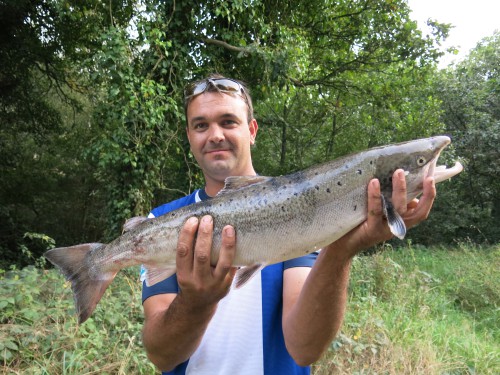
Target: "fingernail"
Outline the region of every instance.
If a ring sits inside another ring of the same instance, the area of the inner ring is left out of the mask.
[[[189,218],[187,222],[191,225],[196,225],[198,222],[198,218],[196,217],[193,217]]]
[[[210,215],[206,215],[202,218],[202,222],[208,224],[212,222],[212,217]]]
[[[225,235],[228,237],[233,237],[235,233],[234,228],[231,226],[229,226],[225,228]]]

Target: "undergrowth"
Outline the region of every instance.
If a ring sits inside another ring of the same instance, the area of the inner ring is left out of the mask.
[[[326,356],[314,366],[315,375],[332,374],[440,374],[447,375],[500,374],[499,310],[500,304],[500,286],[498,279],[500,264],[500,247],[484,249],[461,245],[457,249],[423,248],[411,247],[381,252],[369,257],[357,257],[353,264],[348,308],[341,334],[335,340]]]
[[[500,247],[483,249],[462,245],[453,249],[408,247],[400,249],[389,249],[371,256],[358,256],[353,263],[348,308],[342,330],[325,355],[313,367],[313,375],[338,374],[436,374],[449,375],[500,374],[499,316],[500,288],[498,282],[498,271],[500,267]],[[141,341],[143,318],[140,303],[140,285],[137,279],[138,270],[132,269],[120,272],[88,321],[78,327],[70,288],[57,271],[28,267],[21,270],[0,271],[0,374],[156,374],[154,367],[147,359]]]
[[[3,365],[0,370],[9,374],[154,374],[154,367],[148,360],[141,344],[142,310],[140,303],[140,285],[137,281],[138,270],[122,271],[111,285],[92,316],[82,325],[77,324],[70,286],[56,270],[42,270],[32,267],[28,267],[22,270],[9,271],[1,275],[0,321],[0,360]]]

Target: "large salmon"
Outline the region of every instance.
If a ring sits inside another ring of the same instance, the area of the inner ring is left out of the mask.
[[[351,155],[285,176],[273,177],[255,176],[231,177],[227,179],[224,189],[214,198],[187,206],[155,219],[136,219],[127,225],[129,230],[109,244],[93,243],[49,250],[44,254],[53,264],[59,267],[72,285],[79,322],[84,322],[92,313],[107,287],[120,269],[143,264],[147,270],[146,284],[152,285],[175,273],[176,247],[179,231],[188,218],[195,216],[212,215],[214,222],[214,234],[211,258],[212,265],[217,262],[221,241],[221,232],[224,226],[229,224],[235,227],[237,244],[234,265],[241,267],[236,276],[237,286],[241,286],[256,272],[266,265],[298,257],[317,250],[333,242],[364,221],[367,214],[367,185],[371,179],[378,178],[381,184],[382,202],[391,231],[400,238],[405,237],[406,229],[401,218],[392,207],[391,201],[393,172],[400,167],[406,171],[408,199],[413,199],[422,193],[424,179],[428,176],[434,176],[437,183],[447,179],[460,172],[463,167],[457,162],[453,168],[435,166],[440,153],[451,141],[446,135],[375,148]]]

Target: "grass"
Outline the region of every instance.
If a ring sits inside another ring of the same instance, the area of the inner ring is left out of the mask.
[[[408,247],[401,249],[389,249],[371,256],[362,256],[354,259],[348,309],[342,331],[322,359],[313,366],[314,375],[335,374],[500,374],[499,306],[500,292],[497,273],[500,268],[500,247],[481,248],[460,245],[453,249]],[[23,269],[0,273],[0,374],[156,374],[155,369],[146,358],[140,336],[143,321],[140,303],[140,285],[137,281],[137,269],[121,272],[89,320],[81,326],[77,325],[69,286],[56,271],[30,267]]]
[[[385,251],[370,257],[359,257],[354,261],[351,283],[350,300],[342,333],[332,345],[328,354],[314,366],[314,374],[500,374],[499,308],[500,292],[497,273],[500,268],[500,247],[480,249],[469,246],[461,246],[454,250],[435,248],[411,248]]]

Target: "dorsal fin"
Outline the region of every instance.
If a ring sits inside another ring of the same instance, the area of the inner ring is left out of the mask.
[[[229,192],[232,192],[241,188],[255,184],[267,181],[273,177],[261,176],[256,176],[230,176],[225,179],[225,185],[223,189],[217,194],[219,196]]]
[[[139,217],[133,217],[129,219],[127,219],[123,226],[122,230],[122,234],[123,233],[130,231],[142,223],[150,219],[146,217],[142,217],[138,216]]]

